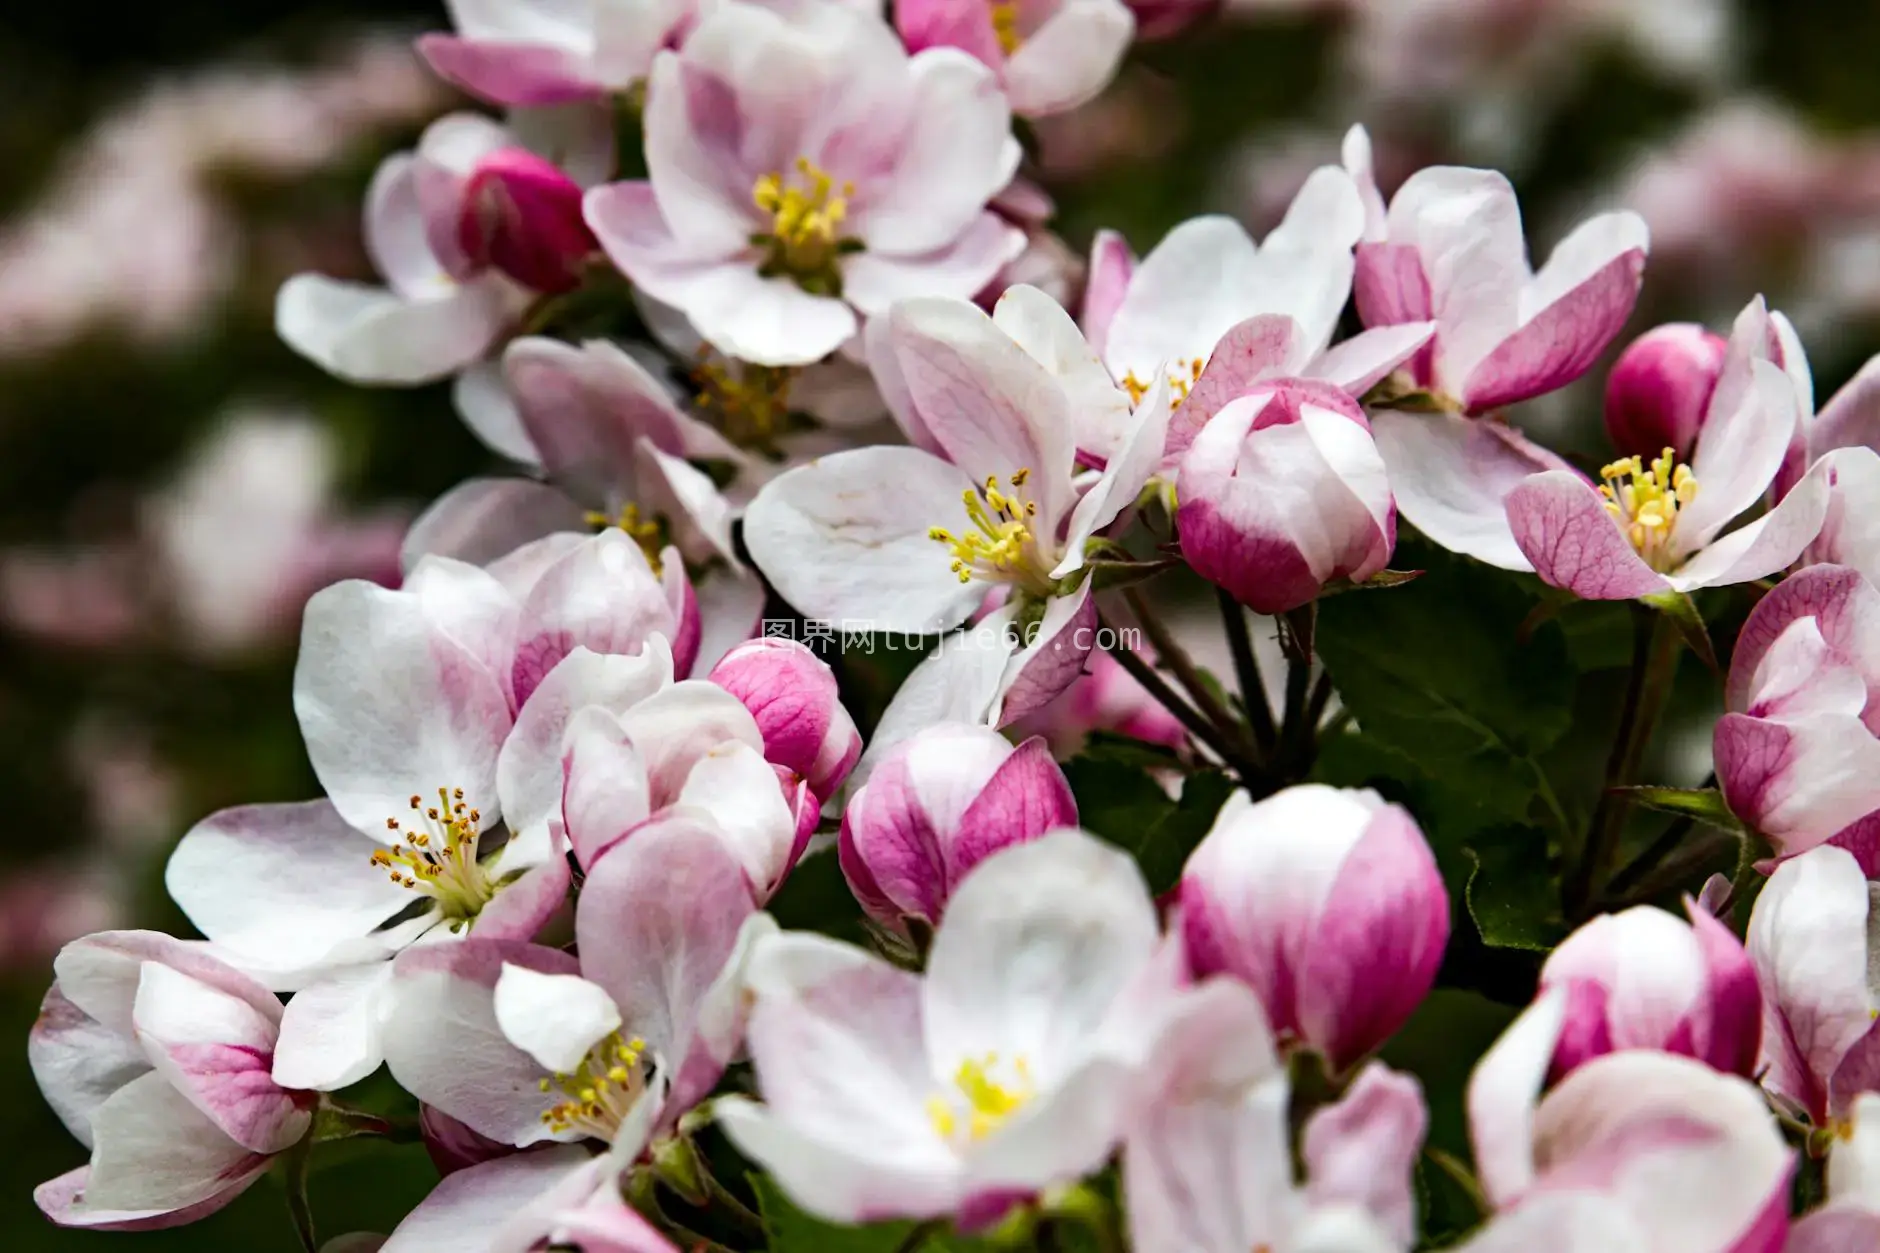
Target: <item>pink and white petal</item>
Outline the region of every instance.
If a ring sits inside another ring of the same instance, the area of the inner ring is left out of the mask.
[[[1822,529],[1803,557],[1806,565],[1829,563],[1853,567],[1871,582],[1880,578],[1880,497],[1880,455],[1868,448],[1839,451],[1829,475],[1829,498]]]
[[[1672,573],[1669,581],[1680,591],[1748,582],[1774,575],[1794,563],[1819,534],[1825,521],[1830,493],[1830,480],[1837,458],[1864,455],[1866,450],[1842,450],[1823,457],[1781,502],[1761,517],[1708,544]]]
[[[1050,573],[1054,579],[1063,578],[1084,568],[1086,543],[1134,503],[1163,461],[1172,411],[1172,398],[1166,376],[1159,376],[1130,416],[1122,441],[1095,482],[1077,502],[1069,520],[1062,558]]]
[[[507,858],[513,856],[522,861],[522,849],[506,850],[497,871],[505,876],[495,897],[480,910],[470,926],[471,934],[482,939],[530,941],[567,905],[573,876],[566,859],[566,844],[557,822],[551,819],[546,835],[549,848],[547,858],[513,877]]]
[[[1782,1253],[1857,1253],[1880,1246],[1880,1211],[1855,1203],[1843,1205],[1831,1203],[1796,1220],[1782,1246]]]
[[[575,648],[585,647],[597,654],[657,658],[619,681],[636,694],[656,685],[659,667],[668,664],[665,642],[677,639],[680,625],[641,547],[631,536],[614,527],[596,534],[543,574],[522,604],[512,676],[516,704],[525,710],[535,690]],[[651,641],[663,636],[660,646]]]
[[[951,242],[931,252],[899,255],[881,251],[857,253],[843,260],[844,297],[863,313],[874,318],[888,313],[899,300],[921,297],[944,297],[966,300],[984,290],[1007,264],[1024,252],[1025,235],[991,213],[981,213]]]
[[[585,521],[578,531],[556,532],[528,542],[504,556],[487,563],[486,572],[510,597],[513,609],[509,643],[510,651],[515,647],[513,616],[519,613],[520,602],[529,594],[547,571],[588,542],[593,533]]]
[[[417,49],[434,73],[456,87],[488,103],[513,107],[545,106],[592,98],[602,93],[587,60],[568,49],[532,42],[466,38],[431,32],[418,38]]]
[[[1011,138],[1011,108],[996,76],[987,65],[957,48],[931,48],[916,53],[908,63],[908,123],[898,138],[893,171],[881,186],[871,188],[854,212],[854,230],[873,249],[896,255],[929,253],[948,248],[980,217],[988,201],[1013,178],[1019,158]]]
[[[1880,1202],[1880,1095],[1870,1090],[1854,1098],[1845,1117],[1847,1132],[1830,1157],[1827,1183],[1830,1199],[1837,1201],[1857,1201],[1873,1207]]]
[[[761,581],[748,569],[741,566],[709,572],[693,584],[700,627],[698,651],[690,673],[706,674],[732,649],[756,636],[763,621],[767,593]]]
[[[1355,303],[1364,324],[1372,329],[1431,320],[1433,312],[1433,301],[1421,257],[1413,245],[1387,242],[1361,242],[1355,250],[1353,292]],[[1420,385],[1429,385],[1427,366],[1419,357],[1419,367],[1414,372]]]
[[[916,1155],[907,1149],[905,1141],[864,1142],[851,1131],[836,1133],[814,1131],[766,1106],[735,1096],[724,1096],[714,1104],[714,1120],[743,1154],[762,1165],[798,1207],[829,1222],[864,1223],[899,1217],[922,1218],[949,1215],[962,1202],[958,1162],[936,1139],[929,1151]],[[851,1070],[850,1079],[858,1090],[873,1091]]]
[[[1492,350],[1468,375],[1461,398],[1467,412],[1484,413],[1554,391],[1577,379],[1593,365],[1630,316],[1641,284],[1645,253],[1635,249],[1618,256],[1543,309]]]
[[[1400,515],[1441,546],[1507,570],[1529,571],[1533,567],[1513,538],[1505,505],[1507,494],[1533,474],[1566,467],[1560,459],[1501,423],[1470,420],[1454,414],[1421,414],[1381,411],[1372,414],[1372,437],[1386,464]]]
[[[1713,752],[1727,801],[1738,815],[1765,834],[1780,856],[1791,856],[1823,843],[1880,806],[1880,745],[1856,716],[1819,715],[1790,723],[1731,713],[1720,719],[1713,741]]]
[[[1798,418],[1791,384],[1781,368],[1766,360],[1751,361],[1749,379],[1735,404],[1719,406],[1715,399],[1700,433],[1690,467],[1700,486],[1696,498],[1679,508],[1677,538],[1683,551],[1693,552],[1709,542],[1733,519],[1747,510],[1764,495],[1782,463]]]
[[[481,656],[446,634],[426,608],[423,597],[354,580],[328,586],[306,604],[294,689],[295,709],[312,766],[340,817],[356,830],[382,834],[388,817],[408,815],[411,797],[440,788],[462,788],[471,804],[481,806],[487,826],[497,821],[496,759],[511,718],[507,687]]]
[[[1044,615],[1031,631],[1029,640],[1013,654],[999,683],[1000,693],[987,718],[997,726],[1006,727],[1048,706],[1082,676],[1096,640],[1100,621],[1087,579],[1073,593],[1048,600]]]
[[[224,1193],[239,1181],[253,1177],[268,1159],[234,1142],[161,1075],[151,1071],[126,1085],[100,1106],[91,1121],[96,1141],[79,1215],[88,1210],[112,1212],[169,1211],[200,1205]],[[302,1132],[311,1115],[302,1115]]]
[[[227,1205],[270,1167],[269,1158],[253,1157],[247,1170],[232,1177],[225,1188],[202,1201],[179,1208],[157,1208],[137,1210],[108,1210],[85,1204],[91,1167],[81,1166],[36,1187],[33,1195],[35,1204],[50,1221],[62,1227],[101,1231],[151,1231],[187,1225],[208,1217]]]
[[[61,994],[76,1008],[119,1036],[134,1036],[134,1005],[145,964],[159,962],[245,1003],[263,1017],[278,1023],[282,1012],[280,1000],[249,976],[216,957],[213,946],[200,942],[187,942],[153,931],[98,932],[66,944],[54,960],[54,971]]]
[[[1256,245],[1243,226],[1226,216],[1207,215],[1179,224],[1137,265],[1126,293],[1109,326],[1104,360],[1116,379],[1131,373],[1145,380],[1166,363],[1206,357],[1228,330],[1258,312],[1259,265]]]
[[[1136,29],[1132,12],[1118,0],[1068,0],[1019,46],[1005,66],[1004,82],[1015,113],[1028,117],[1041,117],[1069,111],[1096,97],[1113,78]]]
[[[556,1145],[487,1162],[450,1174],[397,1226],[379,1253],[454,1253],[482,1246],[507,1219],[575,1171],[581,1170],[591,1157],[585,1149],[571,1145]]]
[[[619,1007],[627,1028],[674,1064],[688,1052],[702,1001],[737,947],[740,929],[757,908],[744,869],[715,831],[680,812],[651,821],[597,859],[588,874],[576,916],[576,937],[582,956],[582,974],[606,991]]]
[[[743,1053],[745,1028],[752,1005],[749,981],[750,960],[759,947],[781,933],[775,921],[767,913],[752,913],[743,920],[732,950],[718,974],[698,997],[689,1048],[679,1055],[657,1124],[653,1129],[663,1133],[714,1090],[728,1065]],[[615,1137],[619,1149],[624,1135]]]
[[[273,1080],[283,1087],[311,1091],[336,1091],[366,1078],[384,1063],[383,1024],[391,1006],[393,963],[385,959],[337,970],[301,988],[286,1006],[273,1058]]]
[[[577,1209],[562,1211],[550,1241],[555,1244],[570,1244],[586,1253],[681,1253],[678,1249],[645,1218],[623,1201],[616,1190],[608,1189],[597,1192]]]
[[[1236,324],[1224,334],[1207,359],[1205,369],[1171,419],[1167,439],[1167,453],[1171,460],[1186,451],[1202,428],[1219,410],[1265,378],[1293,375],[1304,369],[1312,354],[1302,326],[1287,313],[1263,313]]]
[[[1078,1179],[1097,1170],[1109,1159],[1128,1122],[1135,1095],[1130,1089],[1135,1067],[1121,1057],[1097,1056],[1076,1066],[979,1142],[966,1157],[966,1182],[973,1193],[1029,1194]]]
[[[454,285],[441,258],[449,254],[435,252],[436,219],[451,212],[460,192],[459,177],[417,153],[397,153],[383,161],[374,174],[364,202],[362,228],[365,247],[376,269],[387,281],[391,291],[404,300],[423,299],[450,290]],[[474,115],[461,114],[441,121],[447,133]]]
[[[794,808],[779,786],[778,774],[760,751],[742,742],[733,741],[718,745],[694,764],[674,803],[704,819],[716,831],[739,862],[757,893],[766,900],[776,889],[793,861],[798,823]]]
[[[1137,261],[1124,236],[1114,230],[1102,229],[1094,237],[1088,266],[1080,321],[1081,327],[1091,346],[1103,360],[1108,360],[1108,334],[1115,315],[1125,297],[1133,276]]]
[[[619,1010],[604,989],[578,975],[541,973],[521,966],[505,964],[494,989],[493,1004],[497,1022],[510,1040],[552,1073],[572,1073],[595,1044],[622,1026]]]
[[[984,596],[984,584],[961,584],[951,570],[948,549],[927,534],[933,525],[964,525],[960,497],[973,483],[960,469],[918,449],[879,447],[836,453],[790,471],[765,486],[745,512],[744,535],[753,561],[784,599],[811,620],[911,633],[943,631],[963,621]],[[1001,470],[1002,479],[1027,463],[1015,462]]]
[[[220,811],[192,827],[172,854],[165,870],[165,888],[199,931],[251,972],[275,970],[280,977],[263,980],[288,991],[298,982],[294,975],[316,967],[342,942],[365,936],[413,902],[411,892],[393,883],[370,859],[381,845],[344,822],[329,801],[247,806]]]
[[[1365,224],[1363,195],[1354,177],[1342,166],[1323,165],[1311,171],[1289,205],[1282,221],[1261,241],[1262,252],[1316,253],[1325,261],[1351,252],[1362,236]],[[1315,319],[1296,311],[1292,315],[1316,330]],[[1344,282],[1348,290],[1350,280],[1348,273]]]
[[[1430,167],[1413,174],[1393,197],[1388,214],[1389,240],[1414,246],[1428,285],[1430,308],[1414,314],[1414,320],[1434,319],[1441,325],[1436,348],[1437,383],[1458,393],[1474,368],[1519,326],[1519,293],[1530,278],[1517,198],[1507,179],[1497,172],[1453,167]]]
[[[1466,1110],[1478,1173],[1486,1196],[1499,1207],[1512,1203],[1534,1184],[1536,1167],[1533,1141],[1536,1106],[1564,1025],[1567,998],[1563,990],[1547,990],[1520,1015],[1476,1065],[1467,1089]]]
[[[991,854],[1034,834],[1077,825],[1077,804],[1044,739],[1034,736],[1011,753],[980,789],[958,820],[959,837],[950,850],[948,877],[955,883]]]
[[[1613,1200],[1596,1192],[1569,1192],[1540,1193],[1493,1218],[1479,1233],[1458,1248],[1457,1253],[1651,1253],[1654,1248],[1636,1222]]]
[[[150,1069],[150,1064],[132,1037],[103,1025],[68,1000],[55,983],[46,993],[27,1041],[28,1062],[44,1098],[75,1138],[88,1148],[94,1146],[90,1122],[92,1114],[110,1095]]]
[[[1126,394],[1115,384],[1096,352],[1061,305],[1036,287],[1020,284],[1007,289],[993,311],[994,323],[1062,383],[1069,397],[1076,446],[1085,459],[1101,464],[1113,456],[1127,434],[1131,406]]]
[[[943,638],[902,683],[877,724],[864,753],[848,781],[851,791],[863,784],[892,747],[925,729],[945,722],[992,726],[994,708],[1015,656],[1005,631],[1013,619],[1010,611],[1003,611],[958,634]]]
[[[1543,581],[1585,599],[1625,600],[1662,592],[1674,585],[1644,562],[1605,506],[1604,500],[1582,478],[1570,471],[1549,471],[1526,480],[1511,491],[1506,498],[1507,517],[1515,542]]]
[[[1711,1007],[1708,1039],[1699,1038],[1699,1057],[1720,1071],[1748,1076],[1755,1075],[1762,1002],[1755,966],[1735,934],[1712,913],[1687,895],[1684,902],[1705,970],[1704,990]]]
[[[651,811],[651,788],[644,761],[615,715],[601,709],[581,709],[568,726],[562,760],[563,790],[560,811],[566,837],[584,871],[604,849],[647,818]]]
[[[1768,651],[1803,617],[1814,617],[1820,636],[1838,657],[1845,658],[1864,675],[1880,675],[1880,636],[1873,628],[1880,620],[1880,593],[1857,572],[1846,568],[1821,567],[1802,570],[1784,580],[1758,603],[1739,633],[1726,692],[1726,707],[1741,712],[1751,707],[1756,676]]]
[[[521,870],[547,856],[546,827],[551,818],[560,816],[564,784],[562,767],[567,733],[575,714],[592,706],[617,715],[670,686],[673,680],[672,658],[663,636],[652,635],[638,654],[600,654],[578,645],[551,670],[524,705],[498,759],[497,780],[504,818],[512,833],[512,844],[504,850],[502,865],[505,871]]]
[[[891,417],[910,445],[943,459],[945,454],[926,427],[916,407],[903,378],[888,320],[886,316],[867,318],[861,338],[863,353],[869,372]]]
[[[1042,1086],[1064,1075],[1071,1059],[1083,1053],[1114,1002],[1154,954],[1159,930],[1154,908],[1135,863],[1117,850],[1075,830],[1061,830],[1029,843],[1008,847],[983,861],[957,885],[932,948],[923,993],[926,1044],[937,1074],[951,1074],[962,1061],[991,1054],[1028,1058]]]
[[[485,565],[543,537],[560,532],[585,533],[588,529],[584,509],[557,488],[522,478],[473,478],[458,484],[428,507],[410,526],[401,553],[401,566],[409,571],[424,555],[444,556],[475,565]]]
[[[1320,1108],[1307,1122],[1304,1137],[1308,1197],[1316,1208],[1351,1202],[1382,1222],[1400,1248],[1414,1243],[1417,1219],[1415,1169],[1428,1123],[1428,1113],[1418,1080],[1374,1062],[1366,1066],[1336,1104]]]
[[[947,0],[909,0],[892,11],[895,28],[910,52],[919,52],[931,47],[948,47],[960,49],[986,65],[995,68],[1003,65],[1005,56],[993,25],[990,10],[984,6],[955,4]]]
[[[226,1135],[250,1151],[266,1154],[281,1152],[299,1139],[309,1125],[310,1113],[293,1095],[272,1081],[270,1071],[279,1018],[266,1016],[244,1001],[153,961],[143,968],[133,1012],[134,1030],[156,1072],[165,1078]]]
[[[660,451],[649,440],[642,440],[637,449],[637,472],[642,510],[665,519],[671,529],[673,545],[684,558],[686,568],[703,568],[716,561],[734,570],[741,564],[732,535],[734,505],[718,488],[710,476],[681,457]]]
[[[1841,848],[1821,847],[1779,864],[1756,901],[1746,934],[1746,947],[1756,968],[1763,993],[1763,1082],[1770,1091],[1794,1101],[1818,1120],[1828,1117],[1827,1082],[1848,1050],[1871,1028],[1874,1003],[1866,982],[1868,885],[1856,858]]]
[[[1819,412],[1807,429],[1808,453],[1814,457],[1836,448],[1863,447],[1880,449],[1880,355],[1864,364],[1854,377],[1838,391]]]
[[[688,252],[728,254],[745,247],[760,218],[751,198],[755,178],[784,168],[782,155],[761,151],[778,141],[768,128],[786,129],[800,108],[775,108],[762,96],[781,92],[784,85],[756,79],[739,68],[791,50],[777,47],[785,38],[781,16],[751,7],[701,23],[688,40],[684,54],[656,56],[647,83],[647,106],[644,118],[646,160],[658,207]]]
[[[1325,380],[1345,390],[1355,398],[1361,397],[1373,386],[1425,348],[1435,334],[1436,324],[1432,322],[1411,322],[1369,329],[1336,344],[1322,353],[1303,369],[1303,377]]]
[[[727,690],[705,680],[684,680],[660,691],[621,714],[619,724],[626,737],[638,749],[645,766],[653,809],[673,803],[696,763],[715,748],[734,740],[762,752],[763,736],[750,710]]]
[[[1366,220],[1363,238],[1367,240],[1380,239],[1384,236],[1387,208],[1376,181],[1374,155],[1368,132],[1362,124],[1354,124],[1346,132],[1341,142],[1341,161],[1356,185],[1365,209]]]
[[[361,384],[415,385],[439,380],[473,363],[487,351],[512,316],[512,289],[493,277],[442,290],[434,297],[409,301],[386,291],[309,274],[292,277],[278,293],[275,313],[277,334],[293,349],[338,378]]]
[[[394,1078],[412,1094],[492,1140],[523,1147],[556,1137],[540,1117],[548,1104],[538,1085],[544,1074],[541,1065],[509,1041],[495,1017],[494,989],[506,963],[550,974],[576,974],[576,960],[560,951],[517,942],[471,939],[457,943],[428,945],[406,951],[395,963],[391,1007],[383,1028],[384,1054]]]
[[[523,425],[521,416],[504,380],[499,363],[485,360],[475,363],[458,374],[452,385],[452,404],[467,427],[484,445],[505,458],[531,469],[540,469],[540,456]]]

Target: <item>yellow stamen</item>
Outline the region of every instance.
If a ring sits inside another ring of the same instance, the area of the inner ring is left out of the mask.
[[[1022,468],[1010,476],[1011,492],[1001,490],[997,476],[988,476],[982,488],[963,490],[962,499],[971,528],[958,535],[940,525],[929,528],[929,538],[947,545],[953,558],[951,568],[963,585],[977,578],[997,582],[1037,583],[1042,576],[1031,521],[1037,514],[1037,504],[1021,494],[1029,479],[1030,468]]]
[[[798,371],[790,367],[770,367],[744,363],[734,368],[708,359],[709,349],[700,349],[699,361],[691,377],[700,390],[694,399],[695,406],[714,414],[728,438],[741,445],[768,446],[789,413],[789,393]]]
[[[751,242],[767,250],[758,272],[768,277],[787,277],[814,294],[830,296],[840,295],[841,277],[836,261],[843,252],[853,250],[860,242],[841,233],[847,216],[849,198],[856,194],[853,182],[837,184],[833,176],[801,155],[794,164],[794,178],[786,183],[786,174],[778,172],[760,176],[752,188],[754,206],[771,217],[770,230],[753,235]]]
[[[1206,363],[1204,359],[1198,357],[1171,365],[1167,376],[1172,395],[1172,407],[1180,407],[1202,375]],[[1130,370],[1119,383],[1129,396],[1132,406],[1139,405],[1153,384],[1153,379],[1143,380]]]
[[[575,1130],[590,1137],[610,1142],[644,1090],[646,1077],[643,1062],[647,1044],[638,1037],[623,1041],[617,1030],[592,1048],[574,1072],[540,1080],[540,1090],[545,1094],[559,1091],[563,1097],[541,1114],[541,1121],[557,1134]]]
[[[1020,17],[1018,4],[1012,0],[992,0],[990,5],[991,21],[996,38],[1003,53],[1008,57],[1014,54],[1022,44],[1023,38],[1019,28]]]
[[[929,1097],[926,1106],[930,1120],[941,1136],[952,1140],[961,1128],[962,1114],[967,1138],[975,1141],[985,1139],[1034,1097],[1035,1089],[1027,1059],[1021,1056],[1015,1059],[1009,1071],[1013,1081],[1008,1084],[994,1077],[999,1062],[997,1054],[987,1054],[984,1058],[963,1060],[954,1075],[953,1090]]]
[[[602,511],[588,511],[584,517],[588,524],[602,530],[612,527],[620,529],[636,542],[646,557],[653,573],[658,576],[663,573],[661,554],[669,538],[668,527],[663,517],[643,515],[638,505],[630,503],[621,507],[617,514],[611,516]]]
[[[1672,542],[1680,509],[1696,499],[1699,485],[1689,466],[1677,463],[1674,450],[1668,447],[1647,466],[1639,456],[1618,460],[1601,469],[1602,484],[1598,489],[1609,512],[1640,556],[1655,570],[1667,570],[1676,558]]]
[[[462,789],[439,788],[437,794],[440,805],[426,808],[420,795],[410,797],[409,808],[419,816],[402,826],[397,818],[386,819],[387,830],[394,842],[390,848],[377,849],[370,858],[372,864],[389,871],[392,882],[435,899],[455,930],[474,916],[495,896],[496,883],[477,859],[480,811],[467,804]]]

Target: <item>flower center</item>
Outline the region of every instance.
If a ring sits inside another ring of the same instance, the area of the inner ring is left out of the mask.
[[[1638,456],[1610,463],[1600,471],[1604,482],[1599,489],[1606,507],[1641,557],[1655,570],[1664,570],[1675,560],[1671,545],[1679,509],[1696,498],[1699,485],[1688,465],[1678,464],[1672,448],[1668,448],[1647,467]]]
[[[1022,44],[1023,38],[1019,28],[1019,7],[1015,0],[992,0],[990,7],[991,21],[995,36],[1002,51],[1008,57],[1014,54]]]
[[[842,254],[859,250],[860,240],[840,234],[848,212],[848,198],[854,195],[854,183],[842,182],[839,191],[832,175],[803,157],[797,158],[792,176],[781,172],[763,175],[755,182],[751,197],[759,210],[771,216],[771,230],[752,235],[752,243],[766,251],[758,272],[765,277],[788,277],[810,293],[832,297],[841,294],[841,275],[837,263]]]
[[[645,1088],[645,1041],[639,1038],[623,1039],[617,1030],[594,1046],[574,1072],[543,1078],[538,1086],[544,1094],[560,1093],[561,1098],[541,1115],[541,1121],[557,1134],[573,1131],[610,1143]]]
[[[988,1054],[983,1058],[962,1061],[954,1077],[953,1088],[930,1097],[927,1102],[927,1111],[937,1133],[951,1140],[963,1129],[968,1140],[978,1141],[988,1136],[1033,1098],[1035,1091],[1027,1060],[1022,1056],[1015,1058],[1008,1072],[1013,1081],[1008,1085],[993,1076],[1000,1063],[997,1054]]]
[[[977,578],[995,582],[1020,582],[1028,585],[1040,581],[1031,521],[1037,513],[1037,504],[1021,496],[1031,470],[1023,467],[1010,476],[1011,493],[1001,490],[997,476],[989,476],[982,488],[968,488],[961,494],[971,529],[958,534],[938,525],[929,529],[929,538],[947,545],[953,557],[951,568],[963,585]]]
[[[496,894],[496,882],[477,861],[480,813],[466,803],[462,789],[438,788],[439,806],[424,807],[421,796],[412,795],[409,806],[416,816],[403,825],[395,817],[386,819],[386,827],[398,839],[390,849],[380,848],[371,855],[371,864],[389,870],[392,881],[437,901],[440,909],[454,930],[476,915]]]
[[[665,519],[657,515],[643,515],[638,505],[630,503],[622,506],[616,515],[610,515],[603,511],[589,511],[585,516],[586,523],[601,530],[616,526],[635,541],[646,557],[653,574],[657,577],[663,573],[660,554],[668,541],[669,531]]]
[[[700,390],[692,403],[715,414],[727,437],[741,446],[768,445],[789,413],[789,392],[797,374],[793,368],[760,366],[746,363],[736,368],[704,359],[705,349],[691,377]]]
[[[1172,395],[1172,407],[1178,407],[1187,397],[1202,375],[1206,363],[1203,358],[1195,357],[1184,363],[1178,362],[1168,370],[1168,378]],[[1129,396],[1132,406],[1139,405],[1153,384],[1153,379],[1143,380],[1130,370],[1124,377],[1120,385]]]

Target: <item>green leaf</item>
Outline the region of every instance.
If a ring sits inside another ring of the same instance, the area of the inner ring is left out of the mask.
[[[1745,830],[1744,824],[1729,809],[1720,791],[1714,788],[1688,789],[1654,786],[1639,786],[1615,789],[1640,806],[1692,818],[1723,830],[1739,833]]]
[[[1125,748],[1103,747],[1089,750],[1064,763],[1064,770],[1078,804],[1081,826],[1129,853],[1137,862],[1152,893],[1159,895],[1175,886],[1189,855],[1204,836],[1235,786],[1229,776],[1218,770],[1202,770],[1184,780],[1179,800],[1170,797],[1164,787],[1142,764],[1138,752]]]
[[[782,928],[815,932],[859,944],[867,942],[862,911],[841,871],[834,848],[804,857],[792,871],[767,908]]]
[[[1210,770],[1192,775],[1184,782],[1180,801],[1145,833],[1139,845],[1132,850],[1151,892],[1158,896],[1176,886],[1188,857],[1210,830],[1222,806],[1234,790],[1234,782],[1222,771]]]
[[[1525,823],[1542,813],[1558,828],[1567,825],[1538,759],[1569,727],[1576,674],[1557,623],[1543,622],[1521,637],[1535,599],[1507,574],[1431,551],[1424,577],[1385,596],[1336,597],[1321,604],[1316,645],[1342,700],[1368,736],[1401,752],[1432,778],[1467,792],[1503,820]]]
[[[849,1226],[830,1224],[798,1209],[769,1177],[752,1172],[747,1178],[757,1198],[771,1253],[975,1253],[988,1248],[985,1243],[953,1235],[944,1222],[921,1224],[905,1221]]]
[[[1493,948],[1509,948],[1543,952],[1551,949],[1569,932],[1560,910],[1559,887],[1553,863],[1541,834],[1527,828],[1500,828],[1477,839],[1467,850],[1477,863],[1467,886],[1467,907],[1485,944]]]

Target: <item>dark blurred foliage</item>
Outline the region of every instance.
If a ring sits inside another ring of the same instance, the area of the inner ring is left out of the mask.
[[[284,270],[280,254],[246,256],[237,289],[201,330],[158,349],[137,349],[101,332],[37,358],[0,361],[0,544],[67,543],[123,528],[139,492],[171,474],[213,415],[237,398],[279,398],[307,406],[341,435],[343,489],[353,500],[422,503],[493,462],[453,416],[444,387],[411,392],[360,390],[328,378],[275,341],[269,309]],[[229,803],[300,798],[314,792],[291,713],[292,639],[259,654],[209,660],[157,641],[113,651],[56,647],[0,630],[0,783],[9,805],[0,833],[0,885],[34,867],[57,867],[88,841],[97,820],[69,748],[79,721],[102,715],[141,728],[180,781],[176,828]],[[443,25],[441,7],[421,0],[318,4],[173,0],[158,6],[9,5],[0,32],[0,214],[34,201],[74,137],[149,78],[232,57],[292,65],[317,55],[333,35],[367,24],[416,30]],[[1219,160],[1236,139],[1336,105],[1339,73],[1329,55],[1337,19],[1298,17],[1203,29],[1141,51],[1122,85],[1145,93],[1154,153],[1054,183],[1064,235],[1080,249],[1097,226],[1122,227],[1140,250],[1219,194]],[[38,965],[0,972],[0,1135],[0,1246],[12,1253],[80,1253],[93,1249],[286,1251],[295,1247],[278,1184],[265,1180],[217,1218],[173,1232],[135,1235],[62,1232],[45,1223],[31,1203],[32,1186],[83,1162],[84,1153],[41,1102],[24,1063],[24,1041],[51,970]],[[1697,102],[1691,88],[1666,86],[1624,53],[1602,51],[1540,132],[1517,180],[1531,223],[1550,223],[1590,185],[1614,178],[1640,144],[1670,136]],[[1833,132],[1880,125],[1880,82],[1870,62],[1880,42],[1880,7],[1863,0],[1742,0],[1747,79]],[[312,1190],[324,1237],[361,1229],[385,1231],[425,1193],[434,1177],[419,1147],[324,1149]],[[416,125],[308,180],[238,188],[245,215],[290,231],[335,233],[348,240],[353,272],[363,273],[355,227],[362,190],[381,152],[415,137]],[[1818,389],[1823,398],[1880,344],[1871,327],[1848,328],[1814,350]],[[188,931],[161,893],[162,843],[137,851],[135,924]],[[1648,266],[1646,307],[1653,318],[1680,315],[1675,292],[1656,292]]]

